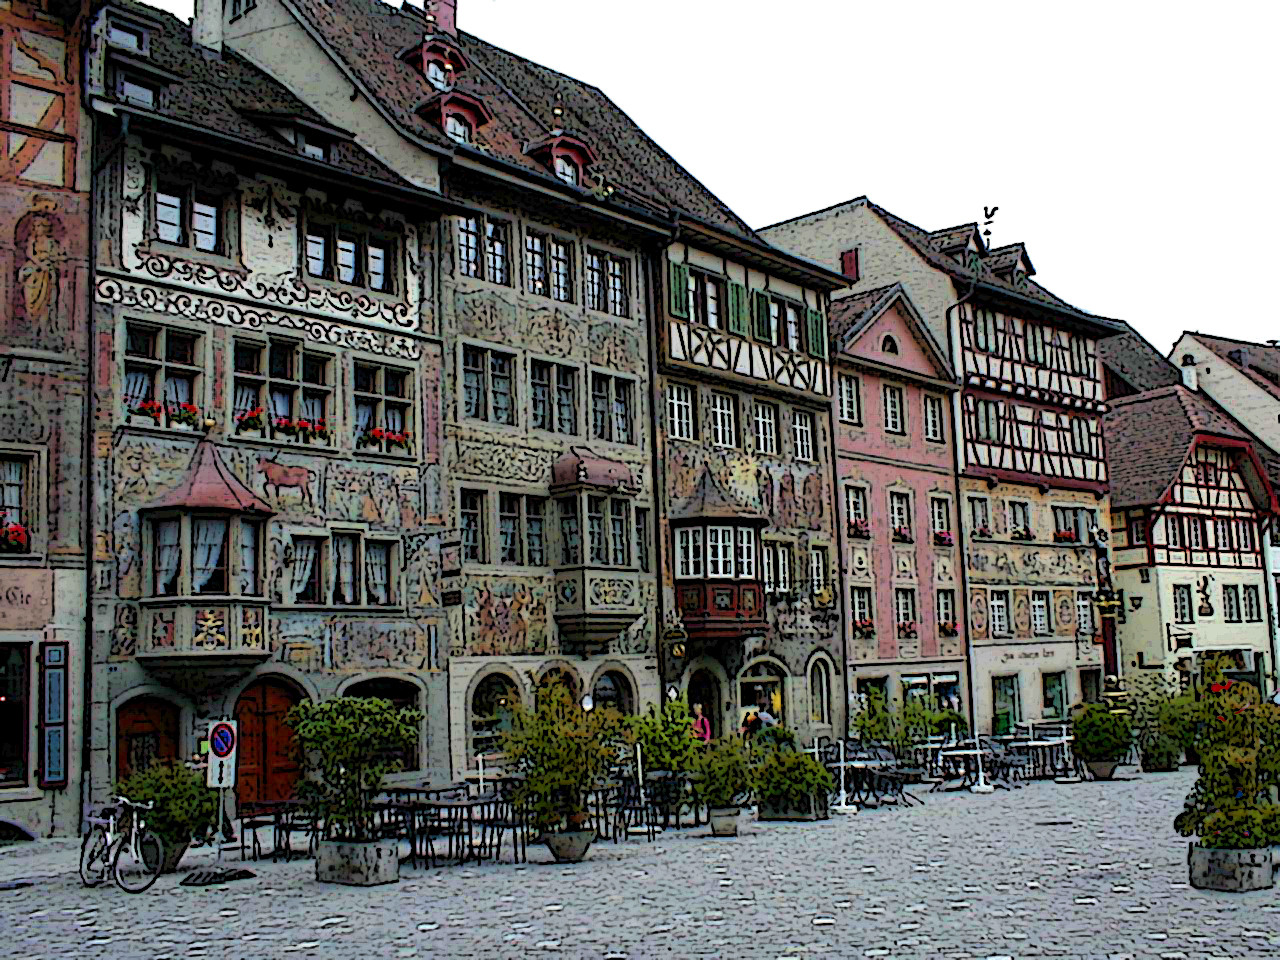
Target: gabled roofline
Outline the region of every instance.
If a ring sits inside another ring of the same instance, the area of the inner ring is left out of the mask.
[[[677,240],[688,234],[714,246],[728,247],[731,254],[739,256],[745,261],[754,261],[760,268],[801,284],[815,287],[828,293],[848,286],[849,280],[844,275],[771,244],[727,231],[677,209],[674,213]]]
[[[802,221],[844,208],[869,205],[870,201],[866,194],[861,196],[832,204],[826,207],[795,216],[764,226],[755,229],[759,233],[778,227]]]
[[[844,332],[836,346],[837,354],[846,351],[869,330],[880,317],[894,304],[902,303],[917,336],[923,336],[925,347],[935,364],[945,375],[942,379],[955,382],[956,375],[949,361],[900,281],[884,292],[882,296],[864,311],[858,324]]]

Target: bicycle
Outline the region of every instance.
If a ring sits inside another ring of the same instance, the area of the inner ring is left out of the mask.
[[[86,887],[95,887],[106,881],[109,870],[119,888],[130,893],[141,893],[151,887],[161,872],[164,853],[163,844],[158,836],[148,830],[140,813],[153,809],[154,801],[145,804],[135,803],[122,796],[114,798],[117,806],[104,809],[101,817],[87,816],[91,828],[83,839],[80,863],[80,878]],[[122,819],[126,824],[121,828],[119,823]]]

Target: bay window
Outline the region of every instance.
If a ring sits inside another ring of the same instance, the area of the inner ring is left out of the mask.
[[[154,597],[195,596],[261,596],[262,521],[248,516],[194,513],[159,513],[149,518],[143,547],[149,554],[149,581],[147,595]]]
[[[713,578],[731,578],[735,575],[734,552],[734,529],[729,526],[708,526],[706,532],[707,576]]]

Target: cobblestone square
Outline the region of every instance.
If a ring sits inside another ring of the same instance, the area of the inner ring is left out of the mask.
[[[166,876],[147,894],[131,897],[112,887],[81,889],[69,845],[52,855],[12,851],[0,857],[0,880],[56,871],[30,887],[0,893],[0,923],[8,933],[2,955],[23,958],[484,957],[647,958],[651,957],[802,958],[1191,958],[1280,956],[1279,901],[1274,892],[1240,895],[1202,893],[1187,886],[1186,844],[1170,826],[1193,777],[1189,767],[1176,774],[1144,775],[1123,767],[1119,782],[1064,785],[1042,782],[984,797],[964,793],[924,795],[924,806],[876,810],[814,824],[747,824],[738,839],[713,840],[704,829],[665,833],[656,842],[598,843],[580,866],[553,866],[540,846],[529,850],[536,862],[403,871],[397,886],[363,890],[315,884],[312,861],[253,863],[257,878],[214,888],[186,888]]]

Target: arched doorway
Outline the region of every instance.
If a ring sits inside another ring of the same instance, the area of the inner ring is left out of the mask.
[[[390,677],[376,677],[354,683],[343,692],[344,697],[387,699],[397,709],[421,709],[420,697],[421,691],[417,685],[409,681]],[[419,743],[391,755],[393,759],[400,759],[400,771],[412,771],[420,769],[419,753],[421,744],[421,729],[419,729]]]
[[[471,738],[470,755],[467,759],[468,766],[476,755],[498,753],[502,748],[502,734],[511,729],[513,710],[521,704],[520,694],[515,682],[503,673],[491,673],[483,678],[476,687],[472,697],[470,718],[471,724]]]
[[[116,714],[116,780],[123,780],[136,771],[143,770],[156,760],[176,760],[179,756],[179,708],[171,702],[158,697],[143,695],[135,698],[120,706]]]
[[[301,773],[300,761],[295,752],[292,731],[285,722],[285,714],[304,697],[292,684],[277,678],[264,678],[251,683],[242,693],[236,703],[235,714],[239,731],[239,744],[236,793],[239,805],[290,800]]]
[[[779,665],[765,661],[756,661],[747,667],[739,676],[739,710],[744,716],[762,700],[771,715],[781,724],[785,725],[787,721],[785,709],[785,697],[784,682],[787,674]]]
[[[621,671],[611,670],[600,675],[596,680],[592,690],[593,707],[614,709],[625,716],[635,713],[635,698],[630,681]]]
[[[687,689],[687,698],[691,712],[694,704],[702,704],[704,715],[710,720],[712,737],[720,737],[723,733],[723,701],[719,681],[708,669],[697,669],[690,677]]]

